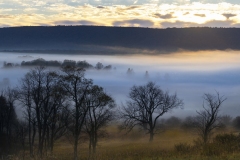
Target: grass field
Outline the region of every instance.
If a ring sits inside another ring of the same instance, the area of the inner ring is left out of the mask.
[[[97,149],[97,152],[93,159],[100,160],[240,160],[240,152],[239,148],[229,151],[228,148],[224,148],[218,145],[212,144],[206,147],[202,147],[196,146],[197,135],[191,131],[187,131],[179,128],[168,129],[156,135],[153,142],[148,142],[148,135],[141,133],[136,130],[132,132],[127,135],[120,133],[114,128],[109,128],[109,137],[100,139]],[[47,155],[43,160],[69,160],[73,159],[73,147],[65,138],[56,142],[53,154],[51,155]],[[88,154],[88,142],[87,140],[84,142],[80,142],[79,147],[79,159],[85,160],[89,159]],[[11,159],[29,159],[26,151],[24,155],[20,153]],[[219,130],[216,134],[230,133],[237,132],[232,129],[226,130]]]

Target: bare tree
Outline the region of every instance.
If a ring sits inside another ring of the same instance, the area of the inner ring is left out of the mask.
[[[100,87],[96,85],[93,85],[88,91],[85,98],[84,102],[86,106],[89,106],[84,125],[84,131],[88,134],[89,138],[89,156],[94,155],[96,151],[97,142],[100,135],[105,133],[103,129],[114,117],[113,108],[114,110],[115,105],[114,101],[111,96],[104,92],[102,87]]]
[[[194,123],[198,133],[204,144],[208,143],[211,135],[213,132],[213,130],[222,126],[219,115],[218,114],[222,103],[227,99],[223,97],[225,96],[220,96],[220,95],[217,91],[216,95],[210,94],[204,94],[203,99],[204,99],[203,106],[203,110],[201,111],[197,111],[198,116],[195,118]]]
[[[57,80],[55,72],[47,71],[45,67],[38,67],[30,71],[32,92],[31,92],[34,105],[34,111],[36,115],[37,124],[38,132],[38,153],[42,158],[43,154],[44,144],[46,138],[48,127],[48,122],[51,116],[52,112],[52,105],[51,101],[53,92],[52,92],[57,82]]]
[[[23,160],[24,160],[26,155],[25,150],[26,152],[26,140],[25,142],[28,132],[28,126],[27,121],[21,121],[21,119],[16,127],[15,136],[17,139],[18,144],[19,142],[19,147],[21,150],[21,156]]]
[[[84,104],[84,100],[88,90],[92,85],[92,80],[86,79],[84,76],[84,69],[73,66],[67,66],[62,69],[63,73],[61,77],[61,84],[63,87],[66,94],[68,94],[69,99],[71,104],[73,104],[73,106],[71,112],[72,121],[69,123],[68,128],[69,132],[71,133],[74,138],[74,160],[78,160],[78,146],[80,135],[80,134],[82,130],[86,115],[88,111],[89,107]]]
[[[32,94],[32,82],[31,75],[32,74],[28,73],[20,80],[20,84],[18,90],[18,94],[17,98],[19,102],[23,105],[24,111],[24,117],[26,120],[28,125],[27,130],[28,128],[28,143],[30,156],[33,157],[33,151],[34,141],[36,133],[36,120],[33,103]]]
[[[47,147],[46,142],[49,141],[51,152],[53,149],[53,141],[56,136],[56,129],[56,125],[60,121],[53,121],[53,117],[55,120],[58,113],[65,113],[61,111],[63,108],[64,96],[63,91],[60,90],[61,86],[58,85],[59,77],[55,72],[46,70],[46,67],[37,67],[34,69],[30,70],[20,82],[21,82],[19,89],[19,93],[18,100],[23,104],[25,111],[26,118],[28,122],[29,143],[30,155],[33,156],[33,150],[34,140],[36,133],[37,129],[38,149],[38,153],[41,158],[43,156],[44,146],[47,152]],[[49,135],[51,131],[51,137]]]
[[[130,91],[129,96],[130,100],[127,101],[125,106],[122,107],[122,111],[121,116],[124,120],[122,125],[121,128],[127,129],[130,131],[134,127],[138,125],[139,126],[140,126],[150,134],[149,142],[150,140],[150,143],[153,139],[154,135],[156,132],[156,127],[157,121],[159,117],[173,109],[183,105],[183,104],[182,100],[178,99],[178,98],[176,94],[171,95],[167,92],[162,91],[162,90],[159,86],[152,82],[150,82],[145,85],[141,86],[133,86]]]
[[[64,94],[64,91],[61,85],[56,84],[53,88],[52,90],[50,102],[49,107],[50,105],[51,110],[51,114],[49,115],[47,133],[46,139],[48,146],[46,146],[46,150],[48,148],[50,148],[51,153],[53,153],[54,142],[58,139],[62,137],[66,133],[67,129],[68,121],[70,114],[69,107],[68,109],[69,104],[67,103],[66,102],[66,94]]]

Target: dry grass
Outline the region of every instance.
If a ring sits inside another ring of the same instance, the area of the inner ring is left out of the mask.
[[[110,129],[109,137],[104,139],[100,140],[95,158],[97,160],[220,160],[218,159],[227,160],[240,160],[240,153],[236,152],[226,154],[214,155],[205,155],[201,153],[201,149],[196,149],[187,150],[183,152],[176,151],[175,145],[180,144],[186,145],[193,146],[193,140],[197,138],[192,132],[184,130],[177,128],[173,129],[169,129],[159,134],[154,137],[154,141],[150,143],[148,141],[148,135],[140,133],[136,130],[126,136],[122,133],[118,133],[116,128],[112,127],[107,129]],[[54,150],[54,154],[43,159],[50,160],[69,160],[73,159],[73,146],[65,140],[56,142]],[[87,160],[88,158],[88,145],[87,140],[86,142],[79,144],[79,155],[80,159]],[[28,159],[26,155],[25,159]]]

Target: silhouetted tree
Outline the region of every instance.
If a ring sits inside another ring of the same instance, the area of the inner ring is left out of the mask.
[[[50,147],[50,150],[52,154],[53,152],[54,142],[58,139],[62,137],[66,133],[69,120],[70,112],[68,106],[70,105],[66,103],[66,98],[67,100],[66,94],[64,94],[64,90],[61,85],[55,85],[53,89],[52,90],[50,102],[51,112],[50,117],[48,121],[48,125],[46,141],[48,142],[48,147]]]
[[[24,118],[25,118],[27,122],[28,136],[28,143],[30,156],[33,157],[34,152],[33,154],[34,147],[33,149],[36,132],[36,114],[34,108],[33,95],[32,76],[30,72],[29,72],[21,79],[20,84],[18,90],[18,95],[17,97],[18,101],[22,104],[24,111],[23,109]]]
[[[171,95],[167,92],[162,91],[162,90],[159,86],[152,82],[150,82],[145,85],[141,86],[133,86],[130,91],[129,96],[130,100],[126,101],[126,106],[123,106],[121,117],[122,117],[124,121],[123,120],[122,128],[128,129],[129,131],[134,127],[138,125],[140,126],[150,134],[149,142],[150,141],[152,141],[156,130],[156,126],[158,118],[160,117],[171,110],[180,106],[184,106],[182,100],[178,99],[176,94]]]
[[[111,96],[104,92],[102,87],[100,87],[96,85],[94,85],[88,90],[84,100],[85,105],[88,106],[88,111],[86,117],[86,119],[84,125],[84,129],[87,134],[88,134],[89,138],[89,156],[95,154],[97,145],[98,139],[101,133],[104,133],[104,130],[102,130],[114,117],[113,108],[114,110],[115,105],[114,101]]]
[[[203,110],[201,111],[197,111],[198,116],[195,119],[194,124],[196,128],[198,133],[204,144],[208,143],[211,135],[214,129],[221,127],[222,125],[220,122],[220,118],[218,114],[222,103],[227,99],[223,97],[225,96],[219,96],[221,95],[217,92],[216,96],[212,94],[204,94],[203,99],[204,99],[203,106]]]
[[[62,64],[63,67],[70,66],[71,66],[75,67],[76,65],[76,61],[72,60],[64,60]]]
[[[26,121],[19,120],[21,121],[18,122],[18,126],[17,124],[15,132],[16,136],[15,134],[18,144],[19,142],[19,146],[17,146],[21,149],[22,153],[22,159],[25,159],[26,142],[26,138],[28,134],[28,125]]]
[[[102,69],[104,68],[102,67],[104,67],[102,63],[98,62],[95,67],[95,68],[99,70]]]
[[[128,67],[127,73],[128,75],[132,75],[134,73],[133,69],[129,68]]]
[[[111,65],[108,65],[104,67],[105,70],[109,70],[113,68],[112,67]]]
[[[82,68],[87,68],[85,69],[90,68],[94,67],[93,66],[84,60],[85,61],[78,61],[76,65],[77,67]]]
[[[39,157],[43,157],[43,148],[47,149],[46,145],[44,146],[45,143],[48,139],[49,132],[53,129],[51,125],[53,125],[52,118],[59,112],[60,112],[63,100],[63,96],[59,96],[59,92],[55,89],[61,86],[58,85],[59,77],[55,72],[46,70],[46,67],[37,67],[29,71],[21,81],[21,84],[19,90],[19,94],[18,99],[23,105],[25,109],[25,113],[28,123],[29,131],[29,139],[30,153],[32,156],[34,140],[36,133],[36,126],[37,128],[38,150]],[[52,146],[53,146],[53,141],[50,141]],[[64,95],[63,92],[60,94]],[[51,136],[51,140],[53,139]],[[50,135],[53,136],[53,134]],[[53,122],[56,123],[58,122]]]
[[[78,158],[78,145],[80,136],[86,115],[89,109],[89,106],[84,105],[84,100],[86,96],[88,90],[92,85],[92,80],[84,78],[84,70],[85,69],[72,66],[67,66],[62,69],[63,72],[61,76],[61,85],[62,85],[65,92],[68,96],[73,106],[71,110],[71,121],[68,126],[68,129],[74,138],[74,159],[77,160]]]
[[[32,70],[31,69],[30,75],[31,73],[32,87],[32,96],[34,104],[34,108],[36,115],[38,131],[38,152],[41,157],[42,157],[43,153],[44,144],[47,132],[48,126],[48,122],[50,118],[52,110],[51,105],[51,98],[52,90],[54,87],[56,83],[56,78],[55,73],[46,71],[47,70],[43,67],[37,67],[36,69]]]
[[[18,95],[17,97],[19,101],[23,106],[24,110],[24,114],[27,121],[28,127],[28,138],[29,150],[31,157],[33,157],[34,145],[35,137],[38,141],[38,153],[41,158],[43,155],[44,147],[46,152],[47,152],[49,148],[52,154],[53,150],[54,142],[66,133],[66,129],[68,120],[67,120],[70,114],[68,108],[67,100],[67,96],[64,89],[60,84],[60,77],[56,72],[47,70],[45,67],[37,67],[29,71],[20,82],[20,85],[18,89]]]

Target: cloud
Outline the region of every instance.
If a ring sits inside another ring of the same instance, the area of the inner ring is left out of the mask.
[[[171,28],[175,27],[179,28],[186,27],[197,27],[197,24],[192,22],[185,22],[181,21],[177,21],[175,22],[162,22],[161,24],[162,28],[169,28],[167,27]]]
[[[178,21],[172,22],[162,22],[161,25],[163,28],[168,28],[168,27],[172,28],[175,27],[179,28],[188,27],[227,27],[225,28],[232,27],[240,27],[240,23],[236,23],[236,22],[230,20],[224,21],[210,20],[212,21],[207,21],[207,22],[202,24],[198,24],[191,22]]]
[[[58,12],[67,11],[71,11],[72,9],[72,11],[76,9],[77,8],[66,4],[60,3],[56,3],[58,4],[53,4],[47,7],[44,8],[50,11]]]
[[[142,27],[151,27],[155,24],[153,22],[149,20],[133,19],[131,20],[117,21],[113,22],[113,25],[116,26],[127,26]]]
[[[195,16],[202,17],[206,17],[206,15],[204,14],[194,14]]]
[[[36,8],[27,8],[22,11],[26,12],[33,12],[39,10]]]
[[[154,16],[162,19],[168,19],[175,18],[171,13],[167,14],[162,14],[164,15],[156,13],[155,15],[154,13]]]
[[[15,10],[16,9],[8,8],[2,9],[4,8],[0,9],[0,12],[11,12]]]
[[[228,19],[231,17],[233,17],[237,16],[237,14],[225,13],[223,14],[222,15]]]
[[[212,20],[214,21],[209,21],[204,24],[205,25],[209,27],[227,27],[225,28],[232,27],[240,27],[240,23],[236,23],[236,22],[231,20],[221,21],[216,21]]]
[[[218,22],[217,25],[224,23],[220,21],[226,21],[227,25],[229,19],[234,20],[228,27],[237,26],[240,21],[240,5],[236,5],[228,3],[221,3],[215,4],[196,2],[190,2],[182,4],[178,3],[169,4],[165,3],[146,3],[150,0],[138,0],[136,4],[132,5],[136,0],[116,0],[112,1],[108,0],[99,0],[97,5],[89,5],[92,4],[89,0],[84,0],[80,1],[76,0],[9,0],[7,4],[5,0],[0,0],[4,4],[0,4],[0,27],[5,25],[10,26],[23,26],[47,24],[48,25],[57,25],[61,23],[65,23],[65,25],[98,25],[113,26],[111,25],[128,26],[153,27],[155,28],[177,26],[175,27],[190,26],[197,26],[205,24],[212,21]],[[117,5],[127,1],[130,5]],[[163,0],[160,2],[170,2],[166,0]],[[31,13],[31,17],[25,13]],[[184,0],[175,0],[179,2]],[[110,5],[103,5],[108,3]],[[169,24],[169,26],[165,25]]]
[[[132,5],[134,6],[130,6],[125,9],[127,10],[131,10],[139,8],[141,8],[141,6]]]
[[[4,14],[6,15],[0,15],[0,19],[5,18],[3,19],[8,18],[14,18],[14,16],[12,15],[8,15]]]

